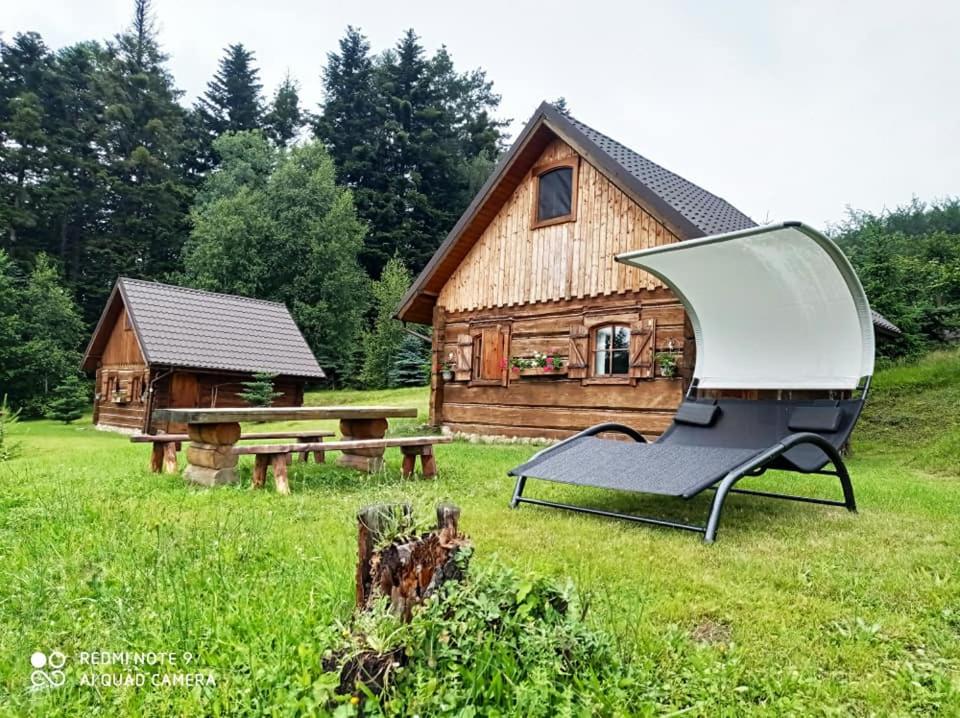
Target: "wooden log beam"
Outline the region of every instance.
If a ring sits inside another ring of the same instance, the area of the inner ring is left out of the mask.
[[[278,493],[282,495],[290,495],[290,490],[288,480],[287,471],[288,461],[290,457],[289,453],[277,454],[273,455],[271,464],[273,470],[275,486]]]

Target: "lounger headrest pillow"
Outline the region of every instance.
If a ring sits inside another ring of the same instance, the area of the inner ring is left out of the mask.
[[[839,429],[843,414],[841,408],[836,406],[807,406],[793,408],[789,417],[788,428],[793,431],[835,432]]]
[[[712,425],[721,411],[719,406],[715,404],[711,404],[692,402],[683,402],[680,406],[674,418],[676,422],[686,424],[705,427],[708,427]]]

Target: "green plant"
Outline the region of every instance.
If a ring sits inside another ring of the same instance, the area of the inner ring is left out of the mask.
[[[672,377],[676,375],[678,367],[678,361],[677,357],[674,353],[666,352],[661,352],[656,354],[655,360],[660,371],[661,376],[668,377]]]
[[[12,411],[8,404],[7,395],[4,394],[0,407],[0,462],[14,458],[19,453],[20,447],[20,442],[16,442],[9,438],[9,430],[17,423],[20,414],[20,410]]]
[[[509,364],[516,369],[520,369],[541,368],[547,373],[561,369],[564,364],[563,359],[558,356],[536,352],[530,357],[512,357]]]
[[[241,383],[245,390],[240,392],[240,396],[251,406],[256,407],[267,407],[271,406],[274,400],[282,395],[282,392],[274,391],[274,382],[276,375],[271,373],[263,372],[253,374],[252,379]]]
[[[363,713],[375,715],[445,715],[451,706],[482,706],[482,714],[547,716],[571,714],[610,714],[627,701],[632,669],[621,661],[611,636],[587,623],[587,604],[580,600],[571,582],[521,574],[491,561],[479,566],[474,562],[465,581],[447,583],[414,612],[411,622],[404,626],[383,603],[356,619],[350,631],[337,624],[328,636],[332,645],[324,661],[330,677],[319,681],[328,689],[327,700],[349,705],[364,699]],[[368,678],[344,687],[350,692],[342,696],[330,689],[343,674],[343,666],[360,658],[367,667],[380,664],[375,683]],[[469,559],[469,550],[462,552],[461,563]]]
[[[82,380],[76,375],[71,375],[61,384],[52,391],[53,398],[48,401],[45,413],[47,418],[65,423],[71,423],[82,417],[83,413],[89,406],[88,388]]]

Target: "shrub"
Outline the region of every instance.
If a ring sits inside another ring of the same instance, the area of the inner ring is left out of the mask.
[[[20,446],[18,442],[13,442],[9,437],[9,431],[11,427],[17,423],[19,416],[19,410],[11,410],[8,404],[7,397],[8,396],[4,395],[0,407],[0,463],[15,457],[19,452]]]
[[[622,710],[631,699],[624,691],[631,682],[610,638],[586,623],[586,606],[580,602],[569,582],[561,584],[549,579],[525,577],[498,565],[472,566],[468,580],[447,583],[416,612],[409,624],[403,624],[382,605],[356,619],[351,631],[343,630],[331,635],[333,648],[326,654],[325,673],[317,685],[342,706],[338,714],[362,703],[363,715],[513,715],[536,716],[612,714]],[[336,696],[335,692],[345,660],[375,654],[393,662],[374,690],[359,684],[353,696]],[[473,713],[457,713],[457,707]]]

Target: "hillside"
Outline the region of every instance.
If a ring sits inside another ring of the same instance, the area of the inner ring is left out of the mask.
[[[854,450],[858,456],[882,457],[935,475],[960,476],[960,348],[931,353],[918,362],[900,365],[880,371],[875,376],[867,406],[854,438]]]

